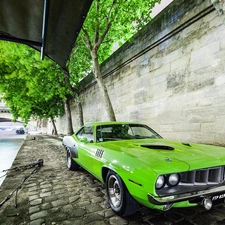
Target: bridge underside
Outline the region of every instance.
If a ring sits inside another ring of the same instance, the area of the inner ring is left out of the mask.
[[[13,122],[12,119],[8,118],[1,118],[0,116],[0,122]],[[19,122],[21,121],[17,121],[15,122]]]
[[[12,120],[10,119],[4,118],[0,118],[0,122],[12,122]]]

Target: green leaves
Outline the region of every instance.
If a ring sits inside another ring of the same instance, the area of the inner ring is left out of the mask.
[[[0,89],[4,94],[4,98],[7,104],[10,108],[14,119],[21,117],[27,124],[31,116],[37,116],[43,118],[48,118],[51,116],[55,117],[62,114],[63,110],[63,106],[62,101],[69,92],[67,88],[64,87],[64,74],[60,67],[50,60],[46,58],[42,61],[40,58],[40,53],[29,47],[22,45],[0,41],[0,52],[1,56],[0,61]]]
[[[155,4],[161,0],[106,0],[94,0],[91,8],[84,23],[82,31],[79,36],[89,50],[90,52],[95,47],[98,51],[98,55],[100,63],[110,56],[113,51],[112,47],[115,42],[119,42],[123,41],[123,43],[128,40],[138,31],[151,21],[150,13]]]

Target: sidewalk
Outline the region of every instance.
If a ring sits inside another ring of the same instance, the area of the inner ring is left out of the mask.
[[[17,201],[17,208],[15,208],[15,193],[0,208],[0,225],[20,225],[24,224],[31,225],[56,225],[60,224],[83,225],[157,225],[214,225],[225,224],[225,205],[220,205],[216,206],[210,211],[206,211],[203,207],[199,207],[183,209],[173,209],[165,213],[143,207],[134,215],[126,218],[122,218],[115,215],[109,207],[106,198],[106,192],[103,184],[98,181],[84,170],[74,172],[67,169],[65,161],[65,151],[61,144],[61,140],[52,136],[37,135],[34,141],[30,136],[25,140],[12,166],[13,167],[22,166],[43,159],[44,164],[35,174],[30,174],[34,168],[31,168],[23,171],[11,172],[4,181],[0,189],[0,203],[25,179],[27,179],[18,192]]]

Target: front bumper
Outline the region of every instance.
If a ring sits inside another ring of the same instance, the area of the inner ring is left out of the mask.
[[[207,197],[209,198],[213,195],[215,195],[221,193],[225,193],[225,186],[220,186],[218,187],[212,188],[204,190],[187,193],[179,194],[175,195],[171,195],[162,197],[158,196],[154,196],[150,194],[148,194],[148,198],[149,202],[155,205],[163,205],[168,204],[185,201],[186,200],[190,200],[194,199],[198,197],[203,197],[203,198]]]

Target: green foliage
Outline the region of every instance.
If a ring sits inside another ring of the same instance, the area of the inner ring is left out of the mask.
[[[128,1],[120,0],[94,0],[90,10],[84,23],[82,32],[80,33],[80,37],[85,43],[89,50],[96,48],[98,51],[98,59],[99,63],[103,62],[105,59],[111,55],[113,50],[112,47],[115,42],[119,43],[120,45],[131,38],[134,34],[144,27],[145,25],[151,21],[150,13],[156,2],[160,3],[161,0],[126,0]]]
[[[85,76],[91,72],[91,68],[94,71],[91,52],[95,47],[98,53],[98,62],[101,63],[109,57],[114,52],[113,46],[116,42],[121,46],[124,42],[128,40],[138,31],[144,27],[147,23],[151,21],[150,13],[155,4],[160,2],[162,0],[126,0],[128,1],[120,0],[94,0],[83,26],[82,30],[79,35],[69,61],[68,66],[70,73],[70,82],[73,87],[77,86],[81,78]]]
[[[85,46],[83,44],[80,39],[78,39],[73,50],[68,63],[69,75],[70,83],[73,88],[76,88],[79,83],[79,81],[89,73],[90,73],[91,61],[90,53],[89,52]]]
[[[46,58],[44,61],[40,60],[40,53],[31,48],[24,45],[0,41],[0,52],[1,56],[0,61],[0,89],[3,94],[4,92],[4,99],[9,107],[15,120],[20,116],[26,124],[32,116],[37,116],[41,118],[48,118],[52,116],[54,117],[62,114],[63,110],[62,100],[64,99],[66,95],[70,93],[64,85],[64,74],[60,67],[50,60]]]

